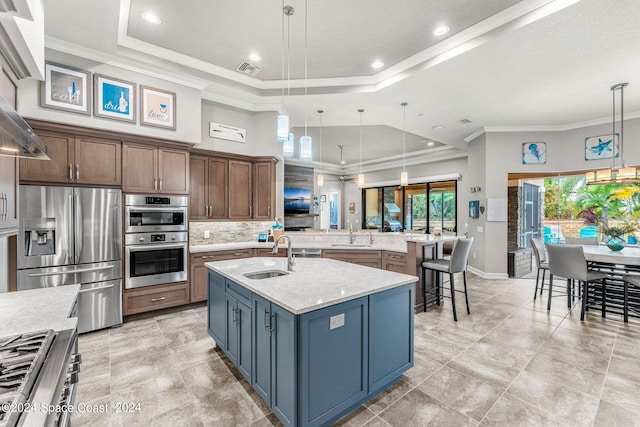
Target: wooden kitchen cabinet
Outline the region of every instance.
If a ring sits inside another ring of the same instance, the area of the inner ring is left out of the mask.
[[[329,258],[351,263],[376,268],[382,268],[382,264],[381,251],[373,250],[353,250],[330,249],[326,250],[323,250],[323,258]]]
[[[18,231],[17,206],[16,166],[17,162],[17,158],[0,156],[0,237],[17,233]]]
[[[122,184],[124,192],[172,194],[189,194],[189,152],[181,150],[157,147],[149,145],[123,144],[123,177]]]
[[[391,271],[399,273],[407,274],[407,253],[388,251],[384,251],[383,256],[383,264],[382,268],[385,270]]]
[[[252,219],[252,163],[247,161],[233,160],[229,160],[229,184],[228,182],[229,189],[228,196],[229,212],[228,219]]]
[[[123,291],[123,315],[129,315],[151,311],[165,308],[188,304],[190,300],[189,293],[189,284],[185,282],[176,284],[162,285],[157,285]]]
[[[238,250],[218,251],[196,253],[190,254],[190,276],[191,302],[207,301],[207,296],[208,270],[205,266],[205,262],[219,261],[231,259],[246,258],[253,256],[252,249],[242,249]]]
[[[190,220],[222,219],[227,218],[228,213],[227,194],[228,160],[222,158],[194,155],[190,157]]]
[[[253,218],[256,219],[268,220],[272,219],[275,213],[275,169],[276,159],[262,160],[254,162],[253,167]]]
[[[47,147],[51,160],[20,159],[20,181],[27,181],[53,183],[101,185],[119,187],[122,181],[122,145],[120,141],[106,139],[75,136],[68,134],[35,130],[38,135]]]

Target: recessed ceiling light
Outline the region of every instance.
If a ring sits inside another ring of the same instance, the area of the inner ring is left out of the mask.
[[[379,60],[375,60],[371,65],[372,68],[377,69],[382,68],[384,65],[385,64],[381,61]]]
[[[162,22],[160,18],[158,16],[151,12],[143,12],[141,15],[144,20],[150,23],[158,25]]]
[[[248,55],[248,59],[252,61],[257,62],[261,61],[261,56],[255,53],[251,53],[253,54]]]
[[[432,127],[432,130],[438,130],[443,128],[443,126],[441,125],[436,125]]]
[[[444,25],[440,25],[433,30],[432,34],[435,36],[441,36],[449,32],[450,28],[448,26]]]
[[[433,146],[434,144],[434,142],[432,141],[428,141],[426,145],[429,146]]]
[[[345,163],[346,165],[346,161],[342,160],[341,159],[340,164],[344,165]]]

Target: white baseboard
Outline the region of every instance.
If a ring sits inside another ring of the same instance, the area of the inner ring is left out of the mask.
[[[467,266],[467,270],[475,275],[480,277],[484,279],[495,280],[505,280],[509,278],[508,274],[506,273],[490,273],[484,272],[475,268],[471,266]]]

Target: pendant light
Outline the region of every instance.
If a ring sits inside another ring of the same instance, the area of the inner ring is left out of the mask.
[[[290,119],[284,107],[285,93],[284,86],[285,74],[284,69],[285,47],[284,49],[285,41],[285,31],[284,16],[288,16],[287,23],[288,40],[290,44],[290,37],[289,30],[290,26],[289,17],[294,14],[294,9],[290,6],[284,6],[284,0],[282,0],[282,7],[283,12],[282,21],[281,59],[282,80],[283,82],[282,91],[282,103],[278,106],[277,129],[277,140],[284,142],[288,139],[290,131]],[[289,50],[287,53],[287,60],[289,64]],[[288,78],[286,82],[290,82]]]
[[[322,173],[322,114],[325,112],[322,110],[318,110],[319,118],[320,122],[319,123],[319,140],[320,168],[319,173],[317,176],[317,186],[321,188],[324,184],[324,177]]]
[[[300,146],[299,161],[313,161],[313,142],[307,131],[307,122],[308,82],[308,62],[307,58],[308,44],[308,7],[307,0],[305,0],[305,14],[304,55],[304,76],[305,82],[304,103],[305,135],[300,138]]]
[[[285,158],[289,158],[294,157],[295,145],[295,136],[291,131],[288,135],[288,137],[284,140],[283,145],[283,155]]]
[[[408,174],[406,171],[406,106],[408,105],[407,101],[400,104],[403,108],[403,170],[400,177],[400,185],[404,187],[408,185]]]
[[[363,138],[362,134],[363,120],[362,121],[364,109],[357,109],[360,114],[360,172],[357,176],[357,180],[356,182],[358,187],[362,188],[365,184],[365,177],[362,170],[362,144]]]
[[[623,133],[624,111],[624,89],[629,83],[619,83],[610,87],[613,97],[612,138],[612,144],[614,152],[613,162],[611,168],[592,172],[585,173],[586,184],[590,185],[613,184],[631,184],[640,183],[640,178],[636,167],[625,167],[623,153],[624,131]],[[617,164],[615,155],[616,121],[615,113],[616,107],[616,98],[615,93],[620,90],[620,122],[619,153],[620,165]]]

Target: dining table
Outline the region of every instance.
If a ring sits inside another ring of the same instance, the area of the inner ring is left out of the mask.
[[[640,246],[628,246],[619,251],[613,251],[605,245],[600,245],[583,245],[584,255],[591,268],[606,272],[609,274],[604,287],[596,283],[590,285],[587,297],[587,306],[602,310],[603,317],[609,312],[623,315],[624,299],[624,289],[625,285],[621,275],[628,274],[635,274],[640,275]],[[640,318],[640,288],[633,285],[628,285],[627,299],[629,316]],[[601,308],[604,303],[604,310]]]

